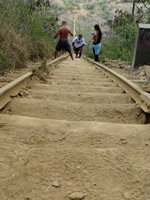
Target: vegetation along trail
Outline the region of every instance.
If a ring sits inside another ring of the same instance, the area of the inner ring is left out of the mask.
[[[147,122],[147,118],[143,111],[139,108],[129,95],[122,90],[118,85],[109,78],[99,69],[84,59],[75,59],[73,62],[69,57],[67,59],[58,64],[50,72],[45,82],[40,83],[37,79],[33,85],[28,88],[28,94],[14,97],[8,105],[1,111],[0,118],[0,200],[9,200],[78,200],[82,199],[89,200],[150,200],[150,126]]]

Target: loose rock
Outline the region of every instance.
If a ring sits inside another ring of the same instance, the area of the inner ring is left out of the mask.
[[[79,192],[75,192],[69,195],[69,199],[74,200],[80,200],[84,199],[86,195],[82,193]]]
[[[25,200],[31,200],[31,198],[30,197],[26,197],[26,198],[23,199]]]
[[[60,187],[60,184],[58,180],[54,180],[51,185],[55,187]]]
[[[128,199],[126,200],[130,199],[130,194],[127,192],[125,192],[124,195],[125,199]]]

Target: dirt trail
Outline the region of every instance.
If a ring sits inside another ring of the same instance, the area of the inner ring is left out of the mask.
[[[14,98],[10,104],[6,107],[0,115],[0,200],[51,200],[67,200],[71,199],[78,200],[82,199],[89,200],[150,200],[150,125],[144,124],[146,120],[145,116],[130,97],[126,94],[110,79],[99,70],[82,59],[73,60],[68,59],[57,65],[49,75],[46,83],[35,83],[28,91],[28,95]]]

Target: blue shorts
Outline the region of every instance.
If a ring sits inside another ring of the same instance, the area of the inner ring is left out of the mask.
[[[96,56],[97,55],[98,55],[100,51],[102,44],[100,43],[98,44],[93,44],[92,46],[94,50]]]

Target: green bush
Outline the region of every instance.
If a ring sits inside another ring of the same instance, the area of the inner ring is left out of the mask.
[[[105,60],[106,58],[110,59],[117,60],[117,59],[127,61],[131,61],[132,56],[132,52],[131,50],[126,47],[128,46],[126,46],[121,43],[120,43],[118,39],[114,39],[110,41],[106,40],[106,42],[104,39],[102,47],[100,54],[101,61]]]
[[[137,27],[135,23],[133,22],[132,17],[129,13],[118,10],[116,13],[116,15],[114,20],[111,24],[111,31],[107,37],[108,38],[106,38],[103,33],[102,42],[102,48],[100,54],[100,60],[102,61],[106,59],[106,58],[111,59],[118,59],[130,62],[132,59],[133,49],[135,41],[135,37],[137,29]],[[92,53],[92,49],[91,48],[90,53],[85,52],[92,57],[93,57]]]
[[[100,62],[102,62],[106,59],[117,60],[117,59],[126,61],[130,61],[132,57],[132,51],[131,51],[127,48],[126,47],[121,45],[118,41],[114,40],[113,41],[103,40],[102,44],[102,48],[101,48],[99,56],[100,60]],[[92,47],[91,45],[89,49],[89,46],[87,50],[87,46],[84,51],[85,55],[91,58],[94,58],[93,53]]]
[[[0,5],[0,23],[1,27],[0,32],[0,40],[1,44],[0,55],[0,70],[3,70],[9,67],[12,67],[26,65],[26,61],[29,59],[34,59],[48,57],[53,48],[50,46],[54,46],[53,42],[53,37],[56,31],[57,25],[57,18],[56,14],[53,10],[53,8],[43,2],[39,5],[35,4],[31,5],[30,1],[26,1],[14,0],[16,1],[8,0],[1,0]]]

